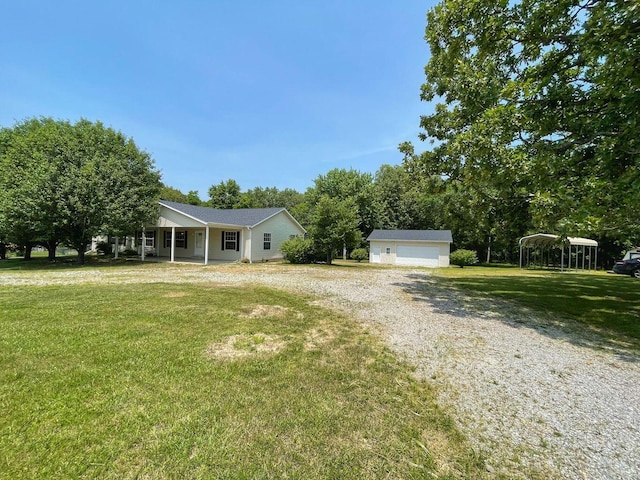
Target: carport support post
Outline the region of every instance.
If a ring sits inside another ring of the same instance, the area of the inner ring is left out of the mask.
[[[208,225],[206,226],[205,235],[205,249],[204,256],[205,254],[204,263],[206,265],[208,265],[209,247],[209,245],[210,229]]]
[[[519,243],[520,243],[520,259],[519,266],[521,270],[522,268],[522,261],[523,257],[522,246],[522,238]]]
[[[171,228],[171,244],[170,261],[173,262],[175,261],[175,226],[174,226],[172,227]]]
[[[568,249],[569,250],[568,263],[568,269],[570,272],[571,268],[571,262],[572,248],[570,243]]]

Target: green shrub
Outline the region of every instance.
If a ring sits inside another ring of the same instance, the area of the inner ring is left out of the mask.
[[[284,259],[289,262],[295,264],[306,264],[311,263],[315,260],[315,255],[313,243],[310,239],[306,239],[301,237],[294,237],[282,243],[280,250],[283,254]]]
[[[458,249],[450,254],[450,262],[451,264],[460,266],[462,268],[465,266],[472,265],[478,263],[477,253],[474,251],[463,249]]]
[[[96,249],[97,253],[100,254],[104,255],[108,255],[112,253],[112,248],[111,244],[103,241],[102,241],[98,243],[97,242]]]
[[[369,254],[365,248],[357,248],[352,251],[350,255],[350,259],[360,262],[369,258]]]

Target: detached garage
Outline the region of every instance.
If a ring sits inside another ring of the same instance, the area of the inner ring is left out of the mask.
[[[374,230],[367,239],[370,243],[370,252],[369,257],[370,263],[377,263],[404,266],[449,267],[450,246],[452,242],[452,235],[450,230]]]

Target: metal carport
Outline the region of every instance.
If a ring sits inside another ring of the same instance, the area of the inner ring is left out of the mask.
[[[561,257],[560,268],[564,271],[565,265],[565,247],[568,251],[568,262],[567,269],[572,269],[571,255],[575,246],[575,261],[574,268],[590,269],[596,269],[597,263],[597,250],[598,242],[594,240],[580,237],[561,237],[558,235],[540,233],[523,237],[519,240],[520,250],[520,268],[522,268],[524,258],[523,253],[527,253],[527,265],[529,265],[530,253],[531,249],[538,248],[542,249],[542,256],[544,259],[544,248],[550,249],[561,248]],[[580,265],[580,256],[581,258],[581,268]],[[587,254],[587,248],[589,249]]]

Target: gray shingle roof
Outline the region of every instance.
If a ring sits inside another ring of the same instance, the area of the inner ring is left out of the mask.
[[[287,211],[283,208],[236,209],[217,209],[161,200],[160,204],[182,213],[205,223],[211,223],[243,227],[252,227],[273,216],[281,211]]]
[[[367,241],[376,240],[416,241],[426,241],[453,242],[451,230],[374,230],[367,239]]]

